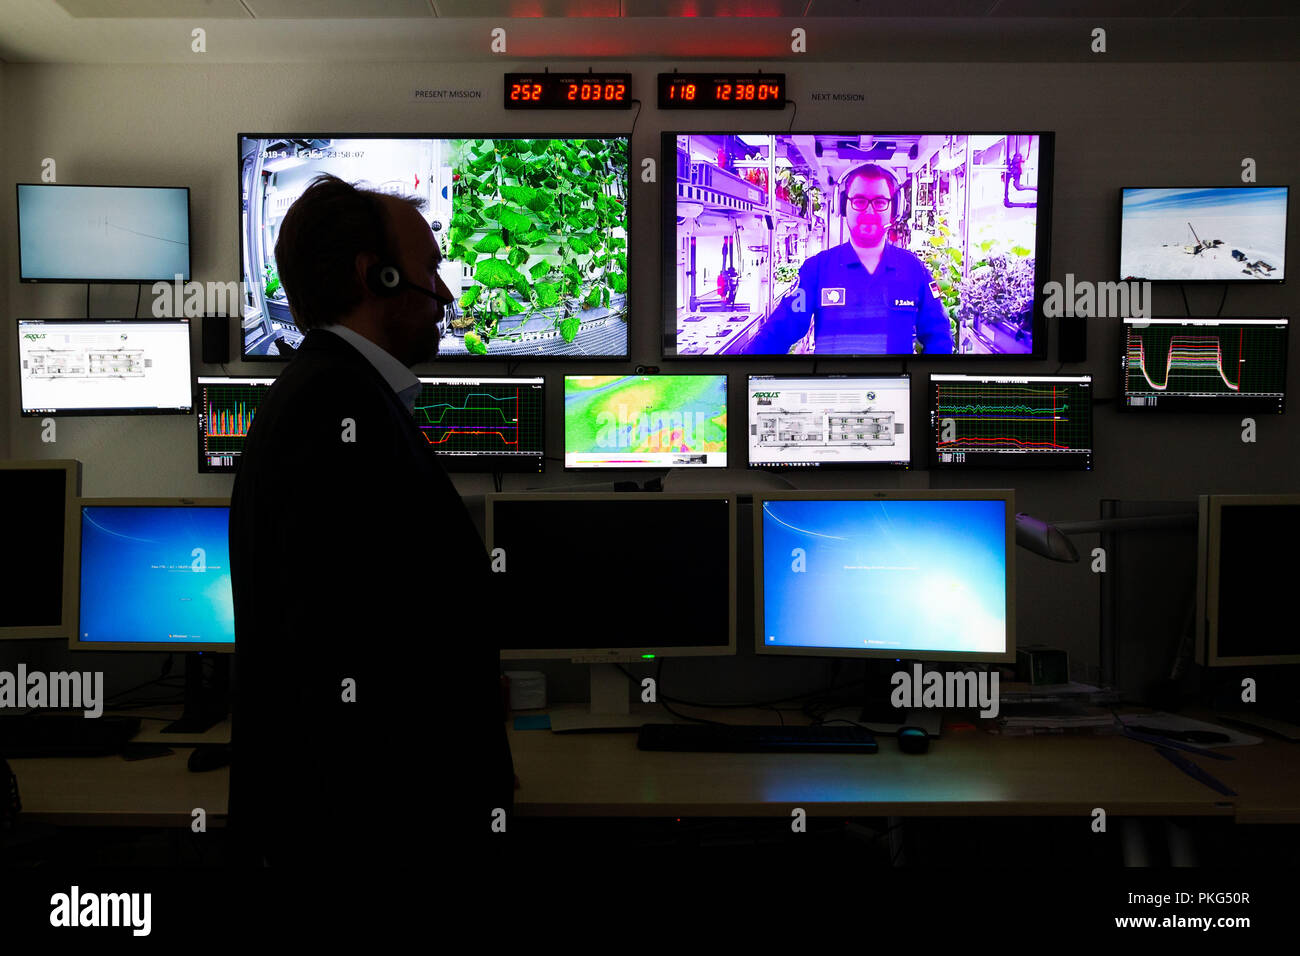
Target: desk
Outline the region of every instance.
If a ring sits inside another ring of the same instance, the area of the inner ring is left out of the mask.
[[[516,792],[515,813],[523,817],[785,816],[800,806],[811,816],[1086,816],[1099,806],[1109,815],[1227,817],[1251,823],[1300,823],[1300,768],[1294,743],[1267,739],[1259,745],[1230,748],[1231,762],[1187,755],[1238,792],[1237,798],[1222,795],[1185,775],[1148,745],[1120,736],[1055,736],[1002,737],[979,730],[944,732],[925,755],[902,755],[891,737],[879,737],[880,751],[875,755],[675,753],[638,751],[635,734],[554,734],[550,732],[508,730],[520,789]],[[727,722],[773,723],[772,711],[725,711]],[[704,713],[703,709],[680,707],[682,713]]]
[[[1118,816],[1213,816],[1260,824],[1300,823],[1300,752],[1294,743],[1266,738],[1261,745],[1227,748],[1233,762],[1188,756],[1239,793],[1236,798],[1221,795],[1182,773],[1147,745],[1118,736],[1001,737],[980,731],[946,731],[925,755],[902,755],[891,737],[880,736],[880,752],[874,755],[665,753],[638,751],[635,734],[559,734],[509,729],[509,740],[522,789],[516,792],[515,813],[535,817],[787,817],[795,806],[814,816],[1087,816],[1096,806]],[[20,785],[25,819],[62,825],[190,827],[194,807],[206,809],[209,827],[225,826],[230,768],[191,774],[185,765],[195,742],[228,742],[229,720],[200,737],[169,740],[177,753],[164,757],[129,762],[120,757],[11,759]],[[771,723],[771,711],[726,711],[728,722]],[[168,739],[158,721],[146,721],[135,741]],[[178,717],[178,708],[159,707],[130,713]]]
[[[191,827],[193,808],[204,808],[209,828],[226,826],[230,767],[195,774],[187,769],[187,760],[197,743],[228,743],[231,737],[229,717],[202,735],[161,734],[162,720],[145,720],[133,743],[163,741],[175,750],[174,754],[129,762],[119,755],[83,758],[13,758],[8,761],[18,780],[24,821],[70,826]],[[105,710],[106,715],[118,713],[171,720],[180,716],[180,706],[162,706],[121,711]]]

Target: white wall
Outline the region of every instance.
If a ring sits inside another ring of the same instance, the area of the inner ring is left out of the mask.
[[[188,184],[192,191],[194,279],[237,280],[237,131],[626,132],[632,114],[513,115],[500,107],[503,66],[498,64],[350,63],[336,65],[102,65],[10,64],[0,69],[4,132],[0,139],[5,247],[0,249],[0,309],[10,317],[76,317],[85,313],[84,286],[21,286],[14,275],[12,182],[36,180],[43,157],[56,158],[60,183]],[[1123,185],[1235,183],[1243,156],[1256,158],[1261,182],[1295,182],[1300,133],[1293,121],[1300,69],[1295,63],[1087,64],[854,64],[787,65],[799,129],[1055,129],[1056,143],[1052,276],[1113,280],[1117,269],[1118,189]],[[822,474],[794,479],[805,487],[1016,487],[1018,509],[1051,520],[1090,519],[1102,497],[1180,499],[1207,492],[1296,491],[1300,414],[1294,405],[1288,416],[1260,416],[1258,443],[1244,446],[1233,416],[1118,417],[1113,404],[1096,407],[1096,467],[1092,473]],[[226,495],[233,478],[196,473],[195,419],[183,416],[58,419],[58,443],[42,444],[38,420],[20,418],[12,358],[12,318],[6,318],[0,361],[0,449],[13,457],[75,457],[84,461],[83,493],[106,496]],[[1058,566],[1019,551],[1019,639],[1066,646],[1076,657],[1095,655],[1098,584],[1086,565]],[[633,177],[631,353],[629,363],[583,364],[582,369],[613,372],[659,362],[659,191]],[[608,69],[631,69],[643,107],[632,142],[633,170],[644,156],[658,156],[660,129],[698,129],[719,123],[715,116],[656,111],[653,80],[659,64],[607,64]],[[1296,281],[1282,287],[1231,288],[1224,315],[1299,315]],[[1090,358],[1098,398],[1114,397],[1118,386],[1118,324],[1099,320],[1090,330]],[[674,475],[670,487],[752,490],[776,485],[769,477],[747,474],[740,444],[726,473]],[[548,454],[560,456],[560,363],[521,364],[519,372],[544,371],[548,382]],[[414,86],[482,88],[482,102],[440,105],[410,101]],[[130,286],[93,288],[92,314],[129,316],[136,294]],[[665,368],[730,372],[733,400],[748,371],[783,371],[773,363],[664,364]],[[553,461],[541,480],[507,476],[507,491],[592,480],[564,474]],[[813,89],[867,93],[863,103],[836,106],[809,100]],[[736,117],[741,129],[785,128],[788,113]],[[899,363],[822,362],[817,371],[898,370]],[[1156,314],[1183,314],[1177,288],[1156,290]],[[1191,289],[1193,311],[1214,314],[1219,289]],[[456,483],[471,498],[491,489],[487,476],[466,476]],[[917,361],[909,367],[918,386],[936,366]],[[268,365],[227,364],[230,373],[266,373]],[[925,416],[925,392],[918,387],[912,411],[919,422]],[[196,374],[222,371],[200,365],[197,329],[192,344]],[[1014,368],[1050,372],[1059,364],[1052,360]],[[714,665],[677,663],[681,673]],[[1292,369],[1300,345],[1291,337]],[[1083,552],[1097,539],[1081,538]]]

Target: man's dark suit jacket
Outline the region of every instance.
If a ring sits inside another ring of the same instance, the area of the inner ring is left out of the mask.
[[[350,344],[330,331],[312,330],[263,400],[250,429],[231,497],[229,536],[236,637],[237,691],[233,708],[230,833],[238,859],[275,865],[348,868],[356,875],[397,859],[417,863],[455,850],[476,850],[492,839],[492,809],[512,810],[514,776],[498,689],[503,601],[493,584],[484,545],[455,489],[408,411],[375,367]],[[343,681],[355,680],[355,703],[343,702]]]

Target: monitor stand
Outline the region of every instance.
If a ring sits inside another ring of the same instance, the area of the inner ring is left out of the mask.
[[[899,709],[894,707],[891,700],[893,689],[891,678],[894,672],[905,668],[904,662],[887,659],[866,659],[864,663],[863,693],[859,721],[865,724],[898,724],[905,714]]]
[[[614,664],[590,664],[590,706],[586,711],[578,707],[562,709],[552,708],[550,712],[551,730],[556,733],[593,732],[636,732],[646,722],[671,722],[671,718],[663,715],[657,710],[638,710],[633,713],[630,702],[632,688],[629,678]]]
[[[162,728],[161,733],[184,734],[202,734],[225,718],[229,711],[230,656],[226,654],[209,654],[213,659],[213,673],[211,682],[206,685],[203,679],[203,654],[198,652],[184,653],[185,678],[184,691],[184,711],[180,718]]]

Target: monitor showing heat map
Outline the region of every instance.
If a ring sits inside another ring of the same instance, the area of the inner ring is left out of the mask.
[[[677,375],[566,376],[564,382],[565,469],[726,468],[727,460],[727,375],[681,374]]]

